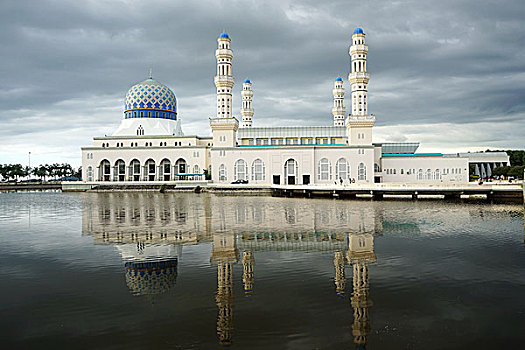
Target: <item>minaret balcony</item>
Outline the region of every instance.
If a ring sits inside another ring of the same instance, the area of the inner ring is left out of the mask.
[[[233,86],[234,82],[234,80],[233,76],[221,75],[217,75],[214,77],[214,81],[216,85],[220,85]]]
[[[249,114],[253,115],[254,113],[254,109],[252,108],[242,108],[241,110],[241,114],[244,114],[249,115]]]
[[[353,72],[349,74],[349,79],[355,78],[370,79],[370,73],[366,72]]]
[[[346,112],[346,111],[345,107],[333,107],[332,110],[332,114],[344,115]]]
[[[233,51],[230,49],[216,49],[216,54],[215,52],[216,58],[233,58]]]
[[[350,48],[350,55],[359,54],[365,54],[365,56],[368,52],[368,45],[360,44],[362,45],[352,45]]]

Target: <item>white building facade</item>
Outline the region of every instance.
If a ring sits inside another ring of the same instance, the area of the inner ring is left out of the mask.
[[[207,178],[216,183],[231,183],[311,185],[387,182],[469,182],[469,157],[438,154],[416,154],[418,144],[373,144],[374,114],[369,114],[368,97],[368,86],[370,75],[367,70],[367,47],[363,30],[358,28],[353,31],[350,49],[350,72],[348,76],[350,87],[350,113],[346,116],[344,80],[339,77],[335,78],[333,89],[333,126],[265,127],[253,127],[254,112],[252,83],[248,78],[243,81],[241,93],[241,123],[233,116],[232,101],[234,82],[232,65],[233,55],[230,36],[223,32],[217,40],[216,58],[217,70],[214,80],[217,98],[216,115],[209,119],[212,137],[188,136],[183,134],[175,94],[166,86],[153,79],[151,73],[148,79],[132,86],[126,95],[123,121],[112,136],[95,137],[92,146],[82,148],[83,179],[87,182],[142,182],[201,181]],[[494,164],[509,164],[508,157],[501,154],[489,159]]]

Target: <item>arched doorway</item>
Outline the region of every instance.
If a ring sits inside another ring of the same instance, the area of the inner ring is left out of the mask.
[[[125,162],[122,160],[117,160],[115,164],[114,171],[114,181],[125,181],[125,177],[126,169]]]
[[[109,161],[107,160],[102,160],[99,167],[99,180],[102,181],[109,181],[111,180],[110,175],[111,177],[111,166]]]
[[[161,161],[160,168],[160,176],[163,181],[170,181],[171,179],[171,162],[167,159],[165,159]]]
[[[140,181],[140,177],[141,169],[139,160],[135,159],[130,163],[130,168],[129,172],[130,180],[135,181]]]
[[[185,160],[181,158],[180,158],[176,161],[175,166],[175,171],[177,176],[179,180],[185,180],[187,171],[187,164]]]
[[[284,168],[285,180],[285,184],[293,185],[297,184],[297,179],[298,167],[297,162],[293,159],[288,159],[285,163]]]
[[[144,170],[145,179],[148,181],[155,181],[156,170],[155,161],[151,159],[150,159],[146,161],[144,168],[145,172]]]

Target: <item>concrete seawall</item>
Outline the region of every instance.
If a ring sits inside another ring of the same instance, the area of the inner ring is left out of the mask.
[[[524,194],[523,183],[486,183],[482,185],[471,183],[444,184],[440,183],[432,184],[411,183],[401,184],[395,183],[338,185],[267,185],[245,184],[226,184],[203,181],[195,182],[181,181],[179,182],[116,182],[98,183],[66,182],[61,185],[64,192],[79,191],[105,192],[110,191],[143,191],[166,192],[206,192],[225,195],[265,195],[295,197],[308,197],[345,198],[368,197],[375,199],[381,199],[385,197],[404,197],[419,198],[431,196],[450,199],[468,196],[480,196],[490,199],[515,201],[524,200]]]

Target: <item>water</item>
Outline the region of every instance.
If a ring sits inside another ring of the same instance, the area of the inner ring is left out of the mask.
[[[110,194],[0,193],[0,260],[1,334],[3,348],[192,349],[235,348],[248,349],[414,349],[511,348],[521,346],[525,338],[525,258],[523,206],[434,201],[350,201],[256,197],[226,197],[201,194],[115,193]]]

